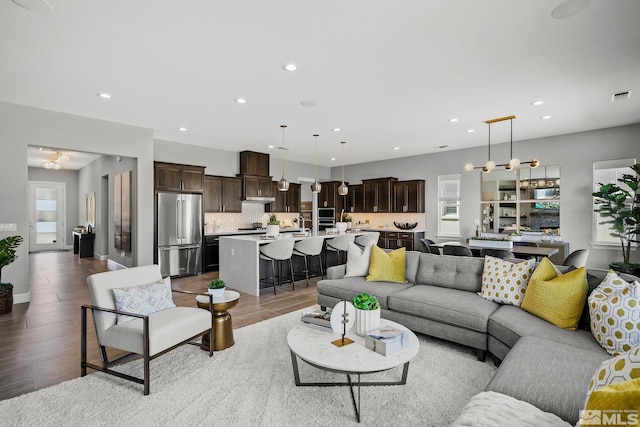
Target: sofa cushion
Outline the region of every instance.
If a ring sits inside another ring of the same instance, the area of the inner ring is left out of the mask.
[[[406,283],[406,248],[401,248],[390,252],[386,252],[376,246],[372,247],[369,268],[369,273],[366,278],[367,281],[379,281],[401,283]]]
[[[545,266],[552,263],[545,257],[534,272],[529,282],[521,308],[560,327],[572,330],[576,329],[586,301],[588,289],[586,274],[586,269],[583,267],[559,276],[555,272],[549,275]]]
[[[319,294],[336,298],[342,300],[352,301],[354,297],[362,293],[367,293],[376,297],[382,309],[387,309],[387,300],[388,296],[394,293],[407,288],[411,284],[404,284],[388,282],[367,282],[364,277],[350,277],[345,279],[321,280],[317,285],[317,290]]]
[[[474,292],[480,291],[481,287],[484,262],[484,258],[438,255],[427,253],[420,253],[420,261],[416,277],[416,284],[423,284]]]
[[[632,349],[640,344],[640,323],[640,284],[636,281],[629,283],[620,278],[615,272],[610,271],[600,285],[591,294],[588,299],[588,305],[590,314],[592,334],[605,350],[614,356]]]
[[[503,305],[491,314],[489,321],[488,328],[488,333],[510,347],[513,347],[520,337],[529,336],[541,338],[545,338],[549,340],[570,345],[577,348],[599,352],[606,356],[606,353],[593,338],[590,332],[581,329],[574,331],[560,328],[517,307],[507,305]]]
[[[490,315],[499,305],[495,303],[485,300],[474,293],[455,289],[424,285],[416,285],[388,296],[387,307],[391,310],[461,327],[480,332],[487,332],[487,323]]]
[[[516,306],[521,306],[529,280],[534,270],[535,260],[523,260],[523,262],[514,263],[503,259],[490,256],[485,256],[482,279],[482,287],[480,296],[488,300],[503,304],[508,304]]]
[[[579,411],[583,408],[584,400],[592,373],[608,356],[604,351],[580,350],[573,346],[549,340],[527,336],[520,339],[509,353],[488,385],[486,390],[505,394],[530,403],[543,411],[553,413],[573,425],[578,421]]]

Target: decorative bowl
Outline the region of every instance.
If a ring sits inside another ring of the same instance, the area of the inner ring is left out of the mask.
[[[418,223],[417,222],[413,223],[401,222],[395,222],[394,220],[394,225],[398,228],[404,230],[410,230],[416,228],[416,227]]]

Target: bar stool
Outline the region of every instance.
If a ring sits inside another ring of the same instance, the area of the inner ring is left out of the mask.
[[[260,259],[271,260],[274,296],[276,293],[276,284],[281,284],[276,282],[276,261],[289,261],[290,277],[293,290],[294,288],[293,268],[291,259],[295,242],[292,238],[281,238],[267,244],[260,245]],[[277,275],[282,279],[281,273]],[[278,273],[280,269],[278,265]]]
[[[315,237],[309,237],[299,241],[295,242],[293,250],[293,256],[300,256],[304,258],[304,270],[307,287],[309,286],[309,272],[308,257],[318,256],[321,276],[324,280],[324,274],[321,255],[322,253],[324,238],[320,236]]]
[[[357,245],[361,248],[365,247],[369,241],[373,241],[375,246],[376,245],[377,245],[379,239],[380,233],[378,232],[370,232],[368,233],[356,236],[354,241],[356,245]]]
[[[338,263],[345,263],[342,260],[342,253],[346,253],[348,249],[349,243],[354,243],[355,237],[354,235],[346,234],[334,238],[325,240],[326,241],[327,257],[329,252],[333,252],[337,254],[338,259]],[[326,267],[328,267],[328,258],[325,262]]]

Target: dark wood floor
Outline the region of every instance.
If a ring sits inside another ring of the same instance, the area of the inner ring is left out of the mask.
[[[91,258],[79,258],[70,251],[33,253],[29,255],[29,278],[31,294],[31,302],[14,305],[12,313],[0,316],[0,401],[56,384],[80,376],[80,345],[81,305],[90,303],[86,281],[86,277],[94,273],[108,270],[106,261],[101,261]],[[238,305],[230,311],[235,329],[316,304],[317,298],[314,279],[307,289],[304,281],[297,281],[295,292],[289,286],[278,290],[278,295],[268,294],[257,297],[242,293]],[[171,283],[183,289],[201,292],[213,278],[218,277],[218,272],[211,272],[196,276],[174,279]],[[93,329],[90,329],[89,359],[97,364],[100,360]],[[174,303],[183,306],[195,306],[194,297],[174,292]]]

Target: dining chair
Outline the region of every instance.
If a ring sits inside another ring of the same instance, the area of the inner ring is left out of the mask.
[[[481,250],[481,253],[482,257],[487,256],[504,259],[507,258],[514,258],[514,255],[512,251],[504,249],[498,249],[486,248]]]
[[[440,255],[440,251],[439,248],[430,245],[434,245],[436,243],[432,240],[427,238],[421,238],[420,240],[425,248],[427,253],[431,253],[433,254]]]
[[[471,257],[473,256],[471,249],[465,246],[455,245],[444,245],[443,250],[443,255],[468,256]]]

